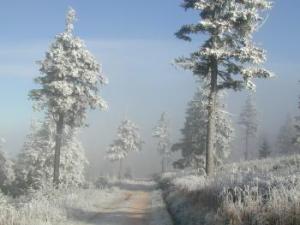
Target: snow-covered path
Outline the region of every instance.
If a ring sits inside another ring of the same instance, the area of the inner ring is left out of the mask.
[[[97,225],[170,225],[170,223],[164,222],[166,215],[161,213],[164,209],[159,191],[155,191],[152,184],[127,184],[120,186],[120,190],[107,201],[103,201],[103,199],[95,199],[95,203],[93,208],[88,210],[76,209],[70,209],[69,218],[69,223],[65,223],[63,224],[82,225],[92,224]]]
[[[116,200],[107,206],[99,207],[99,212],[89,218],[87,218],[87,222],[91,224],[108,225],[147,225],[149,221],[150,191],[127,191],[123,193],[121,200],[120,198]]]

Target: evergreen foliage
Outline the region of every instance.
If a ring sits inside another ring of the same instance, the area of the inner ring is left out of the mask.
[[[271,72],[265,69],[261,65],[266,61],[265,51],[254,44],[253,39],[253,34],[261,24],[263,20],[261,13],[265,10],[271,8],[271,2],[267,0],[245,0],[241,1],[233,0],[184,0],[182,5],[185,10],[191,9],[195,10],[199,13],[200,19],[196,24],[183,25],[176,35],[180,40],[191,41],[193,35],[200,35],[204,34],[207,38],[199,49],[193,52],[187,57],[179,57],[174,62],[185,69],[193,72],[193,74],[199,78],[209,80],[208,119],[206,136],[206,172],[209,176],[214,170],[213,156],[216,149],[214,144],[216,136],[216,100],[218,91],[224,89],[240,90],[245,87],[255,89],[253,78],[268,78],[272,76]]]

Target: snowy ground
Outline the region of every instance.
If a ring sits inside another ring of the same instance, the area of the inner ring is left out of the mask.
[[[68,224],[84,225],[86,224],[109,225],[144,225],[148,224],[155,225],[171,225],[171,220],[170,220],[162,200],[160,191],[154,190],[154,184],[151,182],[134,182],[130,183],[121,184],[116,194],[112,193],[111,199],[101,204],[101,199],[95,204],[93,209],[89,211],[78,209],[73,209],[73,212]]]
[[[160,184],[164,191],[164,196],[169,210],[172,214],[176,224],[185,225],[197,225],[201,224],[206,225],[244,225],[248,224],[263,225],[300,225],[300,155],[294,155],[292,156],[266,159],[223,165],[216,173],[208,178],[200,175],[195,171],[172,173],[166,174],[161,177]]]
[[[161,192],[155,189],[154,183],[150,181],[140,181],[128,182],[120,184],[116,187],[100,190],[91,189],[66,191],[59,193],[55,193],[50,197],[39,194],[27,203],[19,203],[13,202],[7,205],[7,213],[0,215],[0,225],[66,225],[85,225],[89,224],[102,225],[170,225],[172,224],[161,197]]]

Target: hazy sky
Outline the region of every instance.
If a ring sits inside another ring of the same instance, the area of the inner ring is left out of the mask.
[[[33,78],[38,75],[38,67],[35,62],[43,58],[44,54],[55,35],[64,30],[64,16],[69,5],[77,11],[78,20],[75,26],[75,33],[86,41],[87,46],[103,66],[104,71],[110,82],[102,91],[102,95],[108,101],[110,108],[107,112],[93,111],[89,116],[90,127],[82,130],[82,140],[94,167],[99,160],[99,171],[105,172],[108,164],[103,161],[103,153],[114,137],[119,121],[126,116],[134,121],[139,125],[146,144],[143,152],[131,159],[134,171],[139,175],[158,170],[157,156],[151,135],[152,130],[162,111],[168,112],[172,125],[172,137],[175,142],[179,137],[179,130],[183,124],[186,103],[192,98],[195,88],[194,79],[190,73],[175,68],[170,64],[175,57],[187,54],[202,43],[186,43],[174,37],[174,33],[182,24],[195,22],[199,18],[191,11],[185,12],[180,6],[181,0],[122,0],[118,1],[88,0],[67,1],[59,0],[29,0],[23,1],[1,1],[0,16],[0,98],[1,105],[0,134],[7,140],[6,149],[12,154],[19,151],[29,127],[30,120],[38,115],[31,110],[32,103],[27,99],[28,91],[34,87]],[[296,114],[299,94],[300,66],[300,25],[300,1],[289,0],[276,1],[267,21],[255,38],[268,52],[268,62],[266,66],[276,74],[277,78],[258,82],[257,91],[257,102],[263,127],[267,135],[274,136],[287,113]],[[235,118],[244,102],[245,92],[229,93],[229,110]]]

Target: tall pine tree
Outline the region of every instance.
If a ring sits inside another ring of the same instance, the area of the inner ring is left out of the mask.
[[[250,152],[249,153],[250,141],[252,140],[256,137],[258,129],[257,117],[257,113],[256,106],[254,102],[254,99],[252,95],[249,95],[246,101],[246,103],[243,110],[240,115],[239,121],[238,123],[240,124],[244,131],[244,135],[243,139],[245,140],[245,144],[244,157],[246,161],[247,159],[248,161]]]
[[[4,150],[4,146],[5,142],[6,142],[4,138],[0,138],[0,194],[1,192],[2,191],[7,192],[9,187],[12,183],[15,178],[15,175],[13,167],[14,165],[12,161]]]
[[[281,127],[278,134],[277,141],[276,145],[278,150],[278,153],[284,155],[288,155],[292,154],[299,153],[299,147],[295,142],[295,138],[297,135],[295,124],[296,121],[290,116],[288,115],[284,123]]]
[[[268,158],[271,154],[271,148],[267,139],[265,138],[263,138],[263,140],[259,150],[259,158],[261,159]]]
[[[299,148],[300,150],[300,116],[296,116],[298,117],[295,117],[295,126],[296,132],[294,140],[294,142],[298,150],[298,152],[300,152]],[[300,109],[300,102],[298,104],[298,109]],[[300,96],[299,99],[300,100]]]
[[[207,39],[202,46],[188,57],[181,57],[176,59],[176,63],[186,69],[191,71],[198,77],[204,78],[209,81],[210,86],[209,90],[208,109],[208,116],[206,146],[206,172],[209,176],[213,171],[213,156],[215,149],[214,145],[216,134],[216,115],[215,117],[217,92],[225,88],[239,90],[245,87],[254,88],[252,78],[267,78],[271,76],[270,72],[259,65],[266,61],[265,52],[253,44],[253,34],[257,29],[263,20],[261,12],[271,7],[271,3],[267,0],[242,0],[184,0],[182,6],[186,9],[192,9],[198,11],[201,19],[195,24],[184,25],[176,34],[177,37],[186,41],[192,41],[191,35],[196,34],[205,34]]]
[[[64,32],[57,35],[46,54],[45,59],[39,63],[40,67],[41,76],[34,80],[41,85],[40,89],[31,90],[30,95],[31,99],[37,102],[39,110],[45,109],[55,122],[55,150],[54,165],[53,182],[55,186],[58,186],[60,177],[60,154],[62,142],[62,137],[64,132],[65,126],[78,127],[84,125],[86,114],[88,108],[94,109],[98,107],[102,109],[107,107],[105,101],[98,95],[100,86],[106,84],[106,80],[101,73],[101,68],[95,58],[87,49],[83,41],[74,35],[73,30],[73,25],[75,18],[75,11],[71,8],[66,15],[66,27]]]
[[[168,161],[170,156],[170,140],[169,125],[166,114],[167,113],[163,112],[158,123],[154,128],[153,134],[152,134],[154,138],[157,138],[158,142],[157,149],[162,158],[161,165],[162,173],[166,172],[167,166]]]
[[[141,150],[142,148],[143,142],[140,136],[139,132],[139,128],[131,121],[127,119],[126,119],[121,122],[121,124],[118,128],[117,135],[117,139],[114,140],[107,151],[107,156],[108,160],[113,161],[111,162],[118,161],[119,163],[119,169],[118,176],[120,180],[122,178],[123,160],[127,157],[129,153],[133,152],[137,152]]]
[[[30,132],[27,136],[21,152],[18,157],[16,165],[16,173],[17,177],[16,184],[20,189],[39,189],[51,183],[53,176],[53,169],[55,141],[55,123],[51,118],[47,118],[42,124],[36,122],[32,123]],[[85,168],[88,163],[84,149],[77,138],[77,132],[67,126],[65,126],[61,151],[60,170],[60,183],[66,186],[81,186],[85,181]]]
[[[186,118],[184,127],[181,131],[183,137],[181,142],[177,143],[172,146],[172,151],[180,151],[182,158],[176,161],[173,165],[178,168],[192,167],[194,169],[201,170],[205,169],[206,159],[205,155],[206,147],[207,130],[208,114],[207,109],[209,94],[207,85],[203,85],[201,89],[200,87],[195,94],[193,100],[188,103],[188,107],[186,113]],[[217,99],[216,123],[216,136],[214,140],[214,145],[216,149],[213,155],[213,162],[215,166],[221,165],[231,152],[231,143],[234,131],[228,114],[225,110],[225,105],[221,103],[222,100],[219,92]]]

